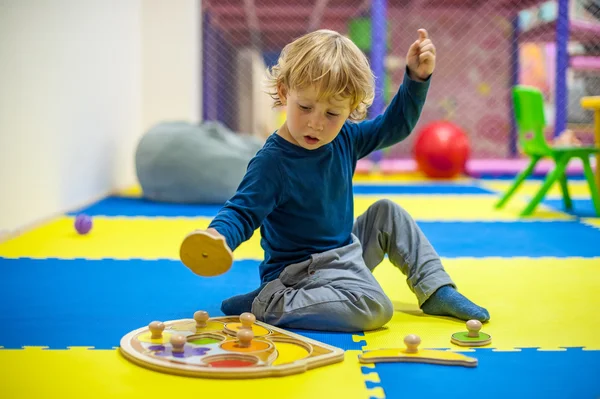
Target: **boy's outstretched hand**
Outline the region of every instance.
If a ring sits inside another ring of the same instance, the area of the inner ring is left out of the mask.
[[[418,80],[426,80],[431,75],[435,68],[436,50],[432,42],[428,37],[428,32],[424,29],[418,29],[419,37],[411,46],[408,51],[406,59],[408,69],[411,78]]]

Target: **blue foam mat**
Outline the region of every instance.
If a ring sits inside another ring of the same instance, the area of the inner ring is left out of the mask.
[[[564,206],[563,199],[545,199],[542,203],[559,211],[564,212],[577,217],[586,218],[593,218],[598,217],[594,208],[593,203],[591,199],[572,199],[572,203],[573,207],[571,210],[567,210]]]
[[[530,222],[526,221],[520,222],[433,222],[417,221],[420,227],[441,257],[514,257],[518,256],[537,257],[593,257],[600,256],[600,230],[576,221]]]
[[[251,291],[259,285],[257,261],[236,261],[229,272],[221,276],[210,278],[203,278],[195,275],[179,262],[166,260],[153,261],[133,260],[124,261],[108,260],[58,260],[8,259],[0,258],[0,312],[5,328],[0,329],[0,346],[7,348],[20,348],[24,346],[47,346],[51,349],[58,349],[70,346],[89,346],[101,349],[117,347],[122,336],[155,320],[162,321],[192,317],[195,310],[205,310],[214,316],[222,316],[220,309],[221,301],[230,296]],[[298,333],[344,349],[360,349],[362,345],[352,340],[352,334],[314,332],[302,330],[293,330]]]
[[[85,213],[91,216],[106,216],[110,217],[123,216],[164,217],[214,217],[222,207],[222,204],[204,205],[163,203],[151,201],[141,198],[134,198],[111,196],[95,203],[90,206],[79,209],[67,214],[72,215],[80,213]]]
[[[84,213],[94,216],[139,216],[150,217],[154,216],[169,217],[214,217],[224,204],[182,204],[155,202],[143,198],[111,196],[91,205],[68,213],[68,215],[74,215],[80,213]],[[475,185],[443,184],[427,184],[425,185],[355,185],[353,189],[355,194],[372,195],[399,194],[410,195],[423,194],[432,195],[455,194],[481,194],[490,195],[495,193]]]
[[[496,398],[558,398],[596,399],[600,397],[600,380],[597,375],[600,368],[600,351],[585,351],[580,348],[571,348],[565,351],[539,351],[535,349],[523,349],[519,352],[495,352],[490,349],[480,349],[464,354],[477,358],[479,363],[477,368],[454,367],[437,365],[398,363],[377,363],[374,369],[363,369],[367,373],[376,371],[380,378],[381,383],[366,382],[369,389],[378,386],[383,388],[386,399],[407,398],[458,398],[463,399],[469,397]]]

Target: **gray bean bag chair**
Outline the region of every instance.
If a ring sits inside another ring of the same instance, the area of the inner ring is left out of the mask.
[[[249,161],[263,145],[262,141],[249,135],[235,133],[218,122],[207,122],[197,125],[184,122],[164,122],[156,125],[146,132],[138,144],[135,156],[136,172],[145,198],[156,201],[178,203],[222,204],[234,194],[244,175]]]

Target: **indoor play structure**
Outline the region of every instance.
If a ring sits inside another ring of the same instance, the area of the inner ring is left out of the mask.
[[[257,34],[251,35],[252,26],[239,21],[240,11],[207,3],[205,17],[204,97],[209,105],[204,111],[204,118],[220,120],[234,130],[266,135],[278,126],[271,114],[262,116],[260,110],[265,103],[242,104],[236,112],[229,106],[235,103],[230,87],[233,81],[238,89],[258,92],[262,70],[274,62],[282,45],[300,34],[303,18],[320,21],[329,27],[346,33],[369,57],[376,77],[376,97],[370,112],[371,117],[382,112],[402,79],[405,51],[418,24],[427,25],[443,55],[428,97],[428,103],[414,136],[399,145],[361,161],[356,173],[370,173],[375,162],[383,172],[415,171],[417,167],[413,154],[414,142],[422,126],[434,122],[452,122],[467,134],[471,149],[464,173],[473,176],[513,176],[525,168],[527,160],[520,156],[511,88],[518,84],[538,86],[543,91],[550,139],[571,128],[587,145],[597,145],[592,112],[580,106],[580,98],[600,93],[600,55],[597,44],[600,40],[600,24],[597,0],[525,1],[499,0],[484,3],[440,0],[423,3],[375,0],[366,5],[356,1],[317,9],[290,9],[278,16],[276,7],[256,6],[261,24]],[[247,123],[239,116],[243,107],[249,107],[262,122]],[[575,161],[567,167],[567,174],[583,175],[583,166]],[[551,165],[542,161],[534,171],[534,175],[545,174]],[[252,71],[250,75],[237,73],[240,69]],[[251,48],[256,57],[247,57]],[[223,65],[238,65],[233,70]]]

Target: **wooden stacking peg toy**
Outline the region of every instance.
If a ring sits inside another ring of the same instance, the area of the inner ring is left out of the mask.
[[[254,335],[251,329],[247,328],[241,328],[237,333],[238,345],[242,348],[248,348],[251,346]]]
[[[240,314],[241,329],[247,329],[252,330],[252,327],[256,320],[256,318],[254,314],[247,312]]]
[[[172,352],[175,353],[183,353],[185,344],[187,341],[186,337],[183,335],[177,334],[171,336],[170,342],[172,346]]]
[[[421,341],[420,337],[416,335],[413,334],[409,334],[411,335],[407,335],[404,339],[404,342],[406,346],[405,353],[418,353],[418,346],[420,345]]]
[[[151,333],[151,339],[160,339],[165,328],[165,326],[162,322],[158,321],[154,321],[150,323],[148,327]]]
[[[209,320],[209,316],[208,312],[204,311],[196,311],[194,314],[194,319],[196,322],[196,328],[205,328],[207,325],[207,321]]]
[[[453,334],[451,338],[451,342],[456,345],[468,347],[476,347],[483,346],[487,345],[491,343],[491,335],[480,331],[482,327],[482,323],[477,320],[468,320],[466,324],[467,331],[463,331],[459,332]]]

